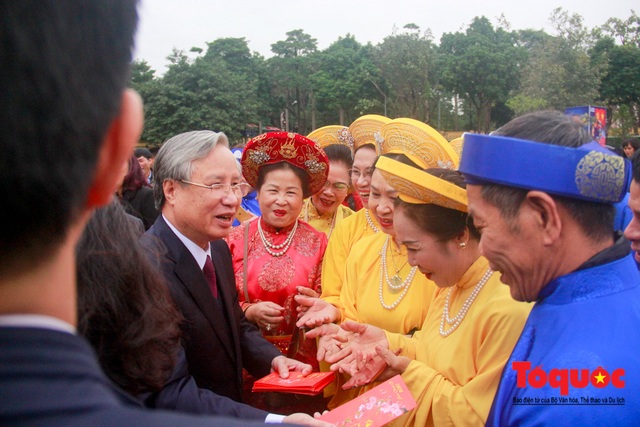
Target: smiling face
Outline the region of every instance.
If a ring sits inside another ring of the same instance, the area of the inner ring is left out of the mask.
[[[501,281],[509,286],[513,299],[520,301],[535,301],[540,291],[547,282],[543,273],[549,269],[549,258],[545,249],[541,242],[541,235],[536,228],[535,217],[528,209],[525,213],[521,208],[514,218],[507,221],[496,206],[484,200],[481,194],[481,186],[468,184],[467,189],[469,204],[469,211],[474,220],[474,224],[481,234],[479,247],[481,252],[489,261],[491,269],[501,273]]]
[[[225,237],[229,234],[240,200],[232,191],[222,196],[209,189],[187,184],[174,180],[166,180],[163,184],[166,201],[163,207],[162,212],[179,231],[192,241],[201,247],[206,248],[209,241]],[[207,156],[192,162],[192,172],[189,181],[209,185],[220,183],[234,185],[242,182],[235,158],[229,149],[222,144],[218,144]]]
[[[314,206],[320,215],[335,212],[340,204],[344,201],[348,193],[348,187],[340,191],[333,186],[340,183],[348,186],[350,180],[348,167],[343,162],[331,161],[327,182],[322,190],[311,196],[311,200]]]
[[[455,239],[444,242],[439,241],[433,234],[427,232],[417,225],[413,220],[406,216],[404,208],[398,208],[394,214],[395,230],[398,241],[407,248],[408,262],[411,266],[417,266],[427,279],[434,281],[438,287],[447,287],[455,285],[458,281],[461,275],[456,267],[458,263],[458,255],[462,254],[459,244]]]
[[[368,203],[370,191],[371,173],[374,164],[377,158],[377,154],[373,145],[369,144],[361,147],[355,152],[351,175],[351,182],[354,189],[360,196],[363,202],[364,207],[368,207]]]
[[[640,188],[640,184],[634,180],[632,180],[628,202],[629,207],[632,212],[632,219],[624,231],[624,235],[631,243],[631,248],[635,253],[635,260],[640,263]]]
[[[293,224],[300,214],[303,204],[303,194],[302,183],[299,177],[290,169],[276,169],[267,173],[264,178],[264,181],[258,190],[257,198],[260,207],[263,220],[268,224],[277,229],[283,228]]]
[[[380,171],[374,170],[371,179],[371,188],[369,200],[369,209],[375,217],[380,225],[382,231],[395,237],[394,222],[393,218],[394,214],[394,203],[398,196],[398,192],[389,185],[383,177]]]

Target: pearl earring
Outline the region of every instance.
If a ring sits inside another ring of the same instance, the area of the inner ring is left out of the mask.
[[[462,242],[459,244],[460,248],[465,249],[467,245],[467,243],[466,242]]]

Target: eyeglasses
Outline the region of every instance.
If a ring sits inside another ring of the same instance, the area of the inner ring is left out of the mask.
[[[326,189],[330,186],[336,191],[341,192],[346,191],[349,187],[349,185],[345,183],[341,182],[332,182],[328,180],[327,180],[324,185],[325,190]]]
[[[366,179],[371,177],[373,172],[373,168],[367,168],[362,171],[361,171],[357,169],[351,169],[350,172],[352,180],[358,180],[361,176]]]
[[[235,196],[239,197],[243,197],[248,194],[252,187],[247,183],[240,183],[232,185],[230,184],[217,184],[207,185],[186,180],[179,180],[183,183],[199,187],[208,189],[218,197],[223,197],[229,194],[229,191],[232,191]]]

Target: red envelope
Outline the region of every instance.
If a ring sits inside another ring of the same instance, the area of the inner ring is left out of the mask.
[[[342,389],[346,390],[355,387],[366,385],[374,381],[381,373],[385,371],[388,366],[386,362],[380,356],[376,355],[364,368],[355,374],[346,382],[342,385]]]
[[[259,380],[254,383],[252,392],[273,392],[290,393],[310,395],[315,395],[319,393],[329,384],[335,379],[335,372],[315,372],[303,377],[300,372],[290,372],[289,378],[284,379],[280,377],[279,373],[274,372]]]
[[[321,420],[332,423],[339,427],[361,426],[374,427],[379,427],[384,425],[408,412],[416,407],[416,402],[399,374],[374,388],[339,407],[319,417]]]

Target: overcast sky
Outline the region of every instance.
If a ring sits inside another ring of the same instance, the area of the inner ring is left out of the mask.
[[[296,29],[301,29],[317,40],[319,50],[325,49],[340,37],[350,33],[362,44],[369,42],[376,44],[393,33],[394,26],[400,29],[408,23],[415,23],[422,30],[430,29],[437,44],[443,33],[464,31],[475,16],[486,16],[494,25],[502,13],[513,29],[541,29],[553,34],[548,18],[556,7],[561,7],[571,13],[579,13],[584,19],[584,25],[589,28],[601,25],[610,17],[629,18],[632,8],[638,9],[638,0],[442,0],[438,1],[420,0],[282,0],[179,0],[142,0],[136,47],[136,58],[146,60],[152,68],[162,73],[166,65],[166,58],[174,47],[186,51],[195,46],[206,50],[206,43],[224,37],[245,37],[250,49],[267,57],[272,56],[270,45],[286,38],[286,32]]]

